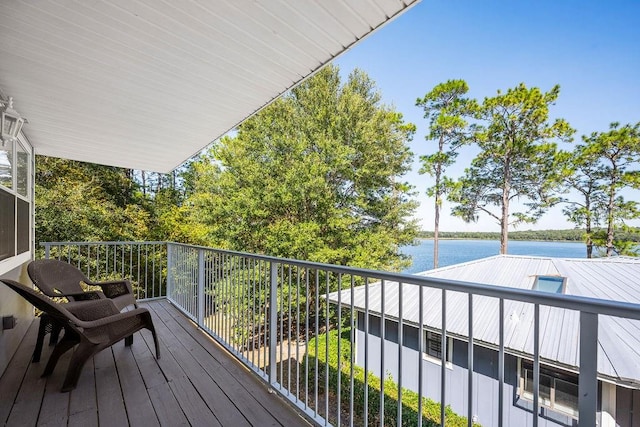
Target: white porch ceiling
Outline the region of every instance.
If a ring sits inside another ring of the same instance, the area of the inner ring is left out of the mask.
[[[131,168],[164,172],[170,171],[373,31],[414,4],[418,0],[238,0],[232,1],[172,0],[1,0],[0,5],[0,89],[5,95],[14,97],[14,108],[30,121],[22,128],[38,154]]]

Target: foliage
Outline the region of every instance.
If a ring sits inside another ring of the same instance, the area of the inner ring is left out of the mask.
[[[587,258],[592,258],[594,246],[593,239],[594,227],[600,226],[602,211],[602,207],[605,200],[605,194],[600,184],[601,172],[598,157],[588,152],[584,145],[577,145],[572,152],[558,152],[558,162],[561,167],[561,177],[566,190],[576,190],[581,197],[580,201],[568,199],[562,200],[567,204],[562,211],[568,219],[578,227],[585,227],[584,239],[586,244]]]
[[[640,122],[633,126],[628,124],[621,127],[618,123],[612,123],[608,132],[595,132],[588,136],[583,136],[584,145],[579,148],[585,155],[593,159],[596,164],[597,171],[593,171],[597,181],[596,186],[602,195],[598,201],[597,210],[601,212],[606,228],[606,235],[598,234],[593,236],[594,244],[605,248],[606,257],[615,254],[629,254],[630,244],[616,239],[616,229],[625,228],[625,221],[640,217],[640,205],[635,201],[625,200],[619,192],[625,188],[640,189],[640,171],[636,169],[640,158]]]
[[[412,155],[407,145],[416,127],[404,122],[401,115],[383,104],[374,84],[365,73],[355,70],[342,85],[337,67],[327,67],[241,125],[236,135],[224,138],[215,144],[208,154],[195,162],[194,193],[184,201],[189,207],[188,217],[206,229],[203,239],[210,245],[243,251],[322,262],[380,269],[400,270],[408,262],[397,250],[399,245],[408,244],[415,238],[416,224],[410,218],[415,208],[410,186],[399,179],[409,169]]]
[[[476,221],[479,213],[483,212],[494,218],[501,228],[501,253],[507,253],[508,231],[510,225],[535,222],[553,204],[557,202],[552,196],[559,179],[557,172],[555,140],[568,141],[573,131],[564,120],[558,119],[551,123],[549,119],[549,108],[559,97],[559,85],[544,93],[537,88],[527,88],[523,83],[503,94],[500,90],[495,97],[485,98],[474,114],[478,122],[471,125],[472,136],[480,151],[448,198],[456,204],[452,213],[468,222]],[[510,212],[510,204],[515,198],[524,201],[525,210],[521,212]],[[491,211],[492,206],[499,207],[499,212]]]
[[[398,396],[398,387],[391,378],[384,379],[384,422],[380,423],[380,379],[371,373],[367,375],[368,408],[364,406],[365,384],[365,371],[360,367],[355,365],[351,366],[351,344],[349,338],[350,330],[343,330],[342,336],[338,338],[338,330],[332,330],[327,334],[318,335],[318,344],[316,350],[316,340],[310,340],[307,347],[308,354],[307,367],[309,371],[308,379],[315,378],[316,373],[315,368],[317,357],[318,365],[319,393],[324,393],[324,379],[329,376],[329,390],[337,390],[338,380],[338,372],[341,372],[340,381],[342,401],[341,405],[348,409],[350,404],[351,386],[350,375],[352,367],[354,372],[353,394],[354,398],[353,407],[354,425],[361,425],[365,422],[362,415],[368,409],[368,418],[369,425],[397,425]],[[402,426],[418,426],[418,393],[402,388]],[[430,399],[423,397],[422,416],[424,426],[440,426],[440,404]],[[455,414],[448,405],[445,409],[446,426],[462,427],[468,425],[467,418]],[[340,351],[338,351],[338,342],[340,342]],[[325,369],[328,361],[329,370]],[[329,421],[335,423],[335,419]],[[328,349],[328,360],[326,357]]]
[[[39,156],[36,160],[36,241],[61,241],[132,240],[145,238],[148,230],[149,213],[138,196],[135,183],[131,178],[128,170],[53,158]]]
[[[458,148],[470,141],[466,133],[467,123],[463,117],[470,114],[476,104],[463,96],[468,92],[468,84],[463,80],[450,80],[436,86],[422,98],[416,101],[416,105],[422,107],[424,111],[424,117],[429,120],[429,134],[424,138],[428,141],[436,141],[437,149],[435,153],[421,156],[420,160],[422,164],[419,174],[427,174],[435,179],[435,184],[427,189],[427,195],[434,198],[434,268],[438,268],[438,239],[441,197],[450,191],[453,181],[445,175],[446,168],[453,165],[458,155]]]

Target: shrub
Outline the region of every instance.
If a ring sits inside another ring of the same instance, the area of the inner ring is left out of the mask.
[[[351,344],[349,338],[350,330],[343,331],[343,336],[339,338],[337,330],[331,330],[328,339],[326,334],[318,335],[317,352],[315,339],[310,340],[307,347],[308,357],[302,362],[308,364],[309,374],[310,379],[315,377],[316,357],[318,362],[318,393],[327,395],[336,392],[338,383],[338,366],[340,366],[341,405],[343,409],[341,413],[348,413],[350,403],[351,385],[350,377],[351,365]],[[362,425],[364,421],[365,401],[365,371],[361,367],[354,365],[353,397],[354,395],[353,407],[354,425]],[[398,385],[389,377],[384,380],[384,425],[397,426],[398,394]],[[380,378],[368,372],[368,425],[380,425]],[[416,426],[418,422],[418,393],[408,389],[402,388],[402,426]],[[428,398],[423,397],[422,412],[422,425],[426,427],[440,426],[440,404]],[[467,418],[455,414],[448,405],[445,409],[445,426],[460,427],[467,426]],[[329,390],[324,390],[327,374],[329,379]],[[330,414],[330,421],[336,423],[335,414]],[[338,342],[340,342],[340,355],[338,351]],[[328,341],[328,362],[327,364],[327,343]]]

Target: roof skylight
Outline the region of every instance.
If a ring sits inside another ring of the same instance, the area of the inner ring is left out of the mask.
[[[566,278],[559,276],[536,276],[536,278],[532,289],[537,291],[553,293],[563,294],[565,290],[565,286]]]

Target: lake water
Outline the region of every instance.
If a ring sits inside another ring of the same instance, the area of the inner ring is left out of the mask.
[[[456,264],[499,254],[500,245],[499,241],[489,240],[466,240],[448,239],[439,241],[439,267]],[[513,255],[527,255],[572,258],[586,258],[586,245],[581,242],[557,242],[535,241],[518,241],[510,240],[508,244],[508,254]],[[415,273],[433,269],[433,239],[420,240],[418,246],[405,246],[401,250],[404,254],[412,256],[414,264],[403,272],[408,273]]]

